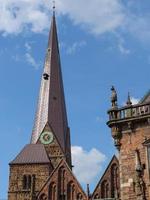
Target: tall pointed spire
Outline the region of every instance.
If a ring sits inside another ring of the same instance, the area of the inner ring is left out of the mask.
[[[55,8],[56,10],[55,0],[53,0],[53,15],[55,15]]]
[[[65,151],[65,143],[68,127],[67,117],[66,110],[65,102],[63,85],[61,68],[59,50],[57,32],[56,21],[55,16],[55,12],[53,12],[53,13],[50,32],[49,36],[48,45],[46,56],[43,73],[41,81],[41,84],[37,110],[35,118],[34,126],[31,139],[31,143],[36,143],[38,139],[46,124],[47,124],[47,122],[54,132],[54,134],[58,140],[63,150],[64,149]]]

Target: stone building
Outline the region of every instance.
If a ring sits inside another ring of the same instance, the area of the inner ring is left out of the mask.
[[[72,172],[71,148],[70,139],[70,132],[67,119],[66,109],[63,86],[59,50],[56,22],[54,12],[52,19],[45,62],[42,77],[37,109],[34,125],[31,137],[31,143],[26,145],[23,149],[10,164],[10,174],[9,183],[8,200],[59,200],[76,200],[87,200],[87,196],[76,179]]]
[[[129,94],[126,105],[123,107],[119,108],[117,104],[117,93],[114,87],[112,87],[112,98],[111,96],[112,108],[108,111],[109,117],[108,125],[111,129],[113,139],[114,137],[114,142],[119,152],[119,157],[120,179],[120,196],[121,200],[150,200],[150,90],[141,100],[138,104],[134,105],[133,106]]]
[[[10,164],[10,174],[9,181],[8,200],[87,200],[110,199],[133,200],[150,200],[150,123],[150,92],[136,105],[133,106],[129,96],[128,98],[127,105],[121,108],[118,108],[117,101],[117,94],[114,87],[112,89],[112,95],[111,99],[112,105],[111,109],[108,111],[109,117],[108,125],[111,129],[115,144],[119,152],[119,160],[114,156],[111,161],[95,189],[91,195],[88,187],[87,194],[86,194],[77,180],[72,171],[71,147],[70,138],[70,131],[67,118],[64,94],[59,51],[55,13],[54,13],[52,18],[51,27],[48,40],[48,44],[42,77],[37,109],[30,144],[27,144]]]
[[[104,173],[96,187],[92,195],[92,199],[103,199],[114,198],[119,199],[120,194],[119,171],[119,162],[116,156],[113,156],[113,157]]]

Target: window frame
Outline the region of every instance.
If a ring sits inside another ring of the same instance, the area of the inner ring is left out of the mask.
[[[145,155],[146,159],[146,163],[145,161],[146,166],[146,170],[148,174],[149,186],[150,184],[150,152],[147,151],[150,151],[150,139],[146,139],[143,144],[145,146],[146,156]]]

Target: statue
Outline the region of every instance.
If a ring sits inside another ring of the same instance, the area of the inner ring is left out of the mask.
[[[112,86],[111,91],[112,91],[111,100],[112,105],[113,109],[115,107],[117,107],[117,93],[114,87],[115,86]]]

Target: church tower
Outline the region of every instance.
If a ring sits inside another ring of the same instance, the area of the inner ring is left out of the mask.
[[[52,19],[50,32],[49,36],[45,62],[44,67],[43,74],[42,74],[40,91],[34,125],[31,138],[31,144],[42,143],[44,144],[49,157],[53,165],[56,166],[61,158],[61,157],[65,157],[71,169],[71,158],[70,135],[67,118],[65,101],[62,77],[60,58],[59,51],[57,32],[55,14],[54,12]]]
[[[71,150],[70,133],[67,118],[62,77],[58,40],[55,13],[54,11],[51,22],[51,27],[48,42],[48,46],[46,51],[46,55],[43,72],[42,76],[37,108],[30,144],[27,144],[23,149],[10,164],[10,172],[9,183],[8,200],[73,200],[86,200],[87,197],[72,172]]]
[[[113,140],[114,138],[114,143],[117,148],[119,152],[119,158],[120,180],[120,186],[121,200],[149,200],[150,198],[150,138],[150,90],[139,103],[133,105],[129,94],[127,100],[126,105],[120,108],[118,107],[117,100],[117,93],[114,87],[112,87],[112,93],[111,100],[112,106],[110,110],[108,111],[109,117],[108,125],[111,129]]]

